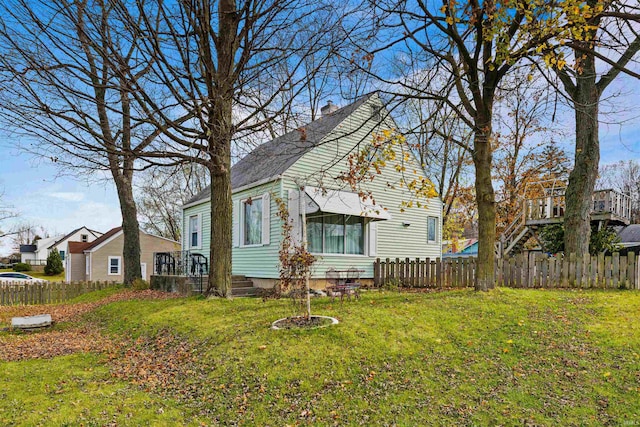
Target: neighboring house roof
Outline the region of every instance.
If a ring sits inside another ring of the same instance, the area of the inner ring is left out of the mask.
[[[455,248],[454,245],[454,241],[451,240],[443,241],[443,252],[451,253],[477,253],[477,248],[478,238],[470,238],[468,239],[458,239],[455,243]],[[454,252],[454,248],[456,251]]]
[[[116,237],[122,233],[122,226],[116,227],[108,231],[94,241],[87,243],[87,246],[82,249],[82,252],[91,252],[97,249],[105,243]],[[160,239],[166,240],[175,243],[179,245],[179,242],[166,238],[159,236],[153,235],[140,230],[141,233]],[[69,242],[72,243],[78,243],[76,242]]]
[[[359,107],[372,97],[376,93],[374,92],[361,97],[353,103],[339,109],[308,124],[259,146],[235,164],[231,170],[231,185],[233,189],[241,188],[250,184],[276,178],[288,169],[299,159],[314,148],[333,130]],[[210,186],[203,190],[184,204],[189,205],[199,201],[208,199],[210,195]]]
[[[620,243],[624,246],[633,246],[636,244],[640,245],[640,224],[631,224],[621,229],[618,233],[618,237],[620,238]]]
[[[74,254],[83,253],[83,252],[87,247],[88,246],[92,244],[92,242],[74,242],[72,241],[68,243],[68,249],[69,253]]]
[[[116,227],[108,231],[101,236],[97,239],[92,242],[91,242],[82,250],[85,251],[89,251],[94,248],[98,246],[104,242],[108,240],[113,236],[117,234],[121,231],[122,231],[122,227],[120,226],[121,227]]]
[[[37,248],[37,245],[20,245],[20,253],[32,253],[36,252]]]
[[[65,240],[69,238],[74,234],[78,232],[83,229],[85,229],[95,237],[99,237],[102,233],[86,228],[88,227],[83,226],[76,229],[59,239],[49,246],[48,249],[51,249],[61,243]]]
[[[459,252],[461,253],[466,254],[477,254],[478,252],[478,243],[477,239],[475,239],[476,241],[467,246],[463,249]]]

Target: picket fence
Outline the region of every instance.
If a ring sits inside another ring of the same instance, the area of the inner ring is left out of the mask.
[[[509,287],[522,288],[563,288],[640,289],[638,257],[631,251],[627,256],[616,253],[606,256],[602,254],[595,256],[578,256],[574,255],[550,257],[539,253],[521,254],[511,258],[499,259],[497,263],[496,278],[498,284]]]
[[[0,284],[0,306],[13,305],[51,304],[65,302],[86,293],[104,289],[113,286],[115,282],[74,282],[70,283],[56,282],[32,283],[21,283],[15,282],[4,284]]]
[[[580,257],[574,255],[553,257],[538,253],[525,253],[509,258],[496,259],[495,270],[496,285],[517,288],[565,288],[640,289],[640,277],[639,258],[633,253],[621,256],[617,254]],[[392,260],[388,258],[384,260],[378,258],[374,263],[374,286],[395,285],[404,287],[431,288],[461,288],[474,286],[476,273],[476,258],[399,259]]]
[[[466,257],[464,258],[437,258],[415,259],[405,258],[404,260],[399,258],[382,260],[378,258],[374,263],[374,286],[393,285],[408,287],[430,288],[449,287],[468,287],[473,286],[475,279],[476,262],[475,258]]]

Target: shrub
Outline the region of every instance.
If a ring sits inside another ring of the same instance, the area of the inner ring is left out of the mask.
[[[30,271],[32,270],[31,265],[26,263],[17,263],[13,266],[13,270],[17,272],[21,272]]]
[[[54,248],[48,255],[46,264],[44,268],[45,275],[56,275],[62,273],[64,270],[61,257],[57,249]]]

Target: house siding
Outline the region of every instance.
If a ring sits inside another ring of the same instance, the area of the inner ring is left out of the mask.
[[[67,266],[70,262],[70,269],[68,277],[67,275],[69,281],[83,281],[87,280],[86,271],[86,255],[83,253],[79,253],[75,254],[68,254]]]
[[[108,268],[109,257],[120,256],[122,258],[124,242],[124,235],[120,234],[112,240],[95,250],[91,252],[91,281],[109,281],[122,282],[124,278],[124,265],[121,266],[121,274],[117,275],[108,275]],[[141,263],[146,263],[147,267],[147,277],[144,279],[148,281],[153,268],[153,256],[154,252],[165,252],[174,251],[179,249],[179,244],[159,237],[143,233],[140,233],[140,241],[141,251],[140,255]]]
[[[343,191],[352,191],[349,187],[335,178],[347,167],[348,154],[371,142],[375,132],[397,127],[389,117],[383,124],[366,123],[372,112],[372,104],[380,105],[378,97],[374,96],[358,108],[328,135],[319,146],[296,161],[279,180],[233,193],[234,209],[238,209],[238,201],[271,192],[271,210],[270,245],[246,248],[233,247],[233,274],[246,276],[250,278],[278,279],[278,255],[281,239],[281,222],[278,218],[274,194],[279,194],[286,202],[289,190],[298,190],[298,184],[336,189]],[[327,269],[331,267],[341,270],[354,267],[364,270],[362,278],[372,278],[374,258],[441,257],[442,201],[436,197],[428,200],[424,208],[413,207],[401,212],[401,202],[411,200],[410,192],[403,188],[389,188],[388,183],[397,183],[402,174],[389,165],[378,177],[361,187],[372,192],[377,203],[388,209],[393,219],[377,222],[377,242],[375,255],[368,254],[370,221],[365,225],[365,255],[320,255],[312,270],[312,278],[323,279]],[[183,210],[183,248],[188,249],[188,217],[201,212],[203,221],[203,247],[208,255],[210,226],[209,201]],[[405,164],[408,173],[424,177],[424,170],[411,152]],[[430,215],[437,218],[437,237],[435,242],[427,242],[427,219]],[[234,211],[234,243],[238,229],[238,216]],[[411,223],[408,227],[402,224]]]
[[[278,278],[278,268],[279,260],[278,255],[281,237],[281,220],[277,217],[278,207],[275,199],[282,196],[280,179],[275,181],[233,193],[233,238],[234,246],[232,250],[232,274],[258,278]],[[235,243],[240,243],[238,234],[240,229],[240,213],[236,210],[240,209],[240,202],[244,199],[261,197],[266,193],[270,194],[270,217],[269,244],[258,246],[244,247]],[[207,201],[195,206],[190,207],[183,210],[183,236],[182,243],[184,249],[209,255],[209,248],[211,224],[209,210],[211,204]],[[202,250],[190,249],[188,231],[188,217],[201,214],[203,225]]]
[[[327,269],[332,267],[341,270],[354,267],[364,270],[363,278],[373,278],[373,261],[377,258],[407,258],[426,257],[435,258],[441,256],[442,210],[442,201],[437,197],[428,200],[425,207],[408,208],[401,212],[401,202],[411,200],[411,193],[405,188],[390,188],[387,184],[396,183],[403,176],[389,164],[373,181],[361,184],[363,189],[371,191],[377,203],[386,208],[393,218],[389,220],[377,221],[377,248],[375,256],[369,256],[367,251],[368,247],[369,223],[366,227],[365,238],[365,255],[319,255],[319,259],[313,267],[312,278],[323,278]],[[375,132],[395,128],[393,121],[387,118],[381,125],[365,124],[371,113],[371,104],[378,101],[376,96],[355,111],[329,135],[325,138],[326,142],[297,161],[286,173],[287,179],[282,187],[285,191],[298,188],[293,182],[304,182],[308,185],[339,189],[343,191],[352,191],[350,187],[335,178],[347,168],[347,158],[349,153],[371,142]],[[417,176],[425,177],[423,169],[411,152],[405,166],[411,177],[415,169]],[[429,242],[427,238],[427,219],[430,215],[437,218],[437,237],[435,242]],[[322,167],[323,173],[313,172]],[[406,222],[411,224],[407,227],[402,224]]]

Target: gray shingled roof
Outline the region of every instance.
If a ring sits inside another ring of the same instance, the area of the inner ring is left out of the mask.
[[[640,224],[632,224],[625,227],[617,233],[620,239],[621,243],[640,242]]]
[[[298,129],[281,136],[259,146],[236,163],[231,170],[231,187],[235,189],[271,178],[275,178],[282,174],[294,164],[301,157],[315,147],[335,128],[345,119],[373,95],[373,93],[362,97],[353,103],[339,109],[327,116],[322,117]],[[210,196],[210,187],[208,186],[184,204],[189,204],[206,199]]]

